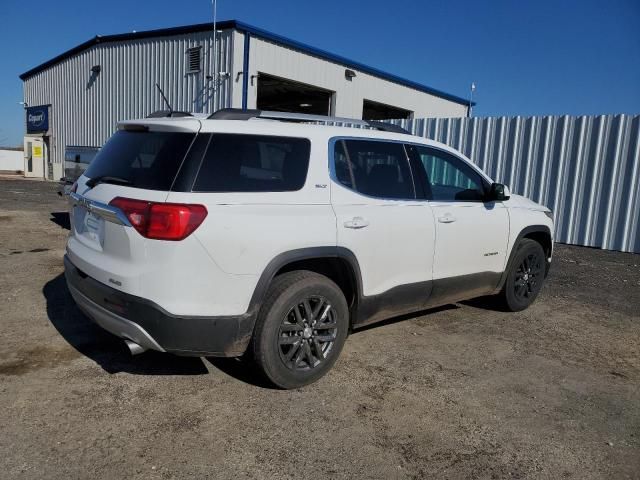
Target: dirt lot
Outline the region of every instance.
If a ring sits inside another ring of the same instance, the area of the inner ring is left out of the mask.
[[[65,204],[55,193],[55,185],[32,181],[3,179],[0,190],[0,478],[312,478],[640,478],[640,256],[558,245],[550,279],[535,306],[519,314],[497,312],[481,301],[452,306],[422,315],[389,322],[351,335],[334,370],[319,383],[296,392],[266,389],[240,361],[184,358],[152,353],[131,357],[122,342],[92,325],[74,306],[63,281],[62,257],[65,238]]]

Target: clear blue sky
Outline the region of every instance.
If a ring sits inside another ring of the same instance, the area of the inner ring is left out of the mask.
[[[493,1],[325,0],[321,2],[294,0],[218,0],[218,18],[239,20],[457,95],[467,97],[472,80],[477,84],[475,116],[507,115],[640,113],[640,0],[499,0]],[[18,103],[23,97],[19,74],[98,34],[109,34],[206,22],[212,20],[209,0],[114,0],[98,2],[78,1],[2,0],[0,13],[0,144],[21,144],[24,127],[24,114]]]

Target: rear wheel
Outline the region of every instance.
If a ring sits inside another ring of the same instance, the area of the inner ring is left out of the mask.
[[[520,311],[526,309],[536,298],[541,290],[545,275],[546,261],[544,251],[541,245],[536,241],[529,239],[522,239],[518,245],[514,259],[507,276],[501,295],[505,305],[510,311]]]
[[[349,320],[349,311],[344,295],[338,286],[327,277],[308,271],[295,271],[280,275],[274,279],[258,317],[252,341],[253,356],[258,366],[267,378],[278,387],[288,389],[300,387],[316,381],[328,372],[335,362],[342,348],[348,332]]]

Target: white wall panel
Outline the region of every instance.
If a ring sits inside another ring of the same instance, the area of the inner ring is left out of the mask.
[[[24,171],[24,155],[23,151],[19,150],[10,150],[0,149],[0,171],[7,171],[11,172],[20,171]]]
[[[298,51],[260,38],[252,37],[250,45],[250,75],[255,76],[260,72],[300,82],[336,92],[334,115],[353,118],[362,118],[363,99],[379,102],[413,111],[415,118],[430,117],[453,117],[466,115],[467,106],[362,72],[352,68],[357,76],[351,81],[345,80],[345,66]],[[257,79],[249,83],[248,108],[255,108],[257,97]]]

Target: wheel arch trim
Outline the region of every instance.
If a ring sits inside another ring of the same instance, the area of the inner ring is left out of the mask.
[[[300,261],[327,258],[334,258],[345,260],[350,267],[351,271],[355,296],[355,301],[358,302],[362,294],[362,277],[358,261],[354,253],[347,248],[334,246],[320,246],[316,247],[310,247],[286,251],[279,254],[272,259],[263,270],[259,278],[251,298],[248,310],[257,313],[261,307],[263,301],[270,284],[278,271],[290,264]]]
[[[531,225],[522,229],[517,236],[512,246],[507,263],[501,277],[498,285],[496,289],[496,293],[502,290],[508,274],[513,264],[519,243],[524,238],[528,235],[534,233],[542,233],[549,236],[551,244],[551,248],[553,248],[553,239],[550,228],[546,225]],[[548,273],[549,269],[548,261],[547,263],[545,273],[545,277]]]

